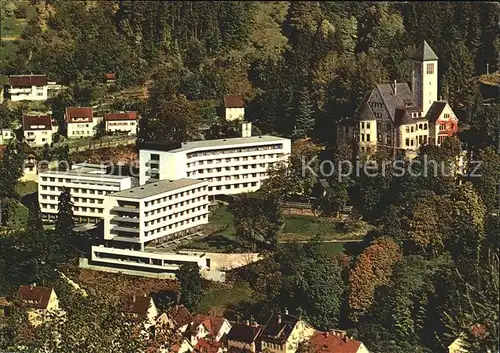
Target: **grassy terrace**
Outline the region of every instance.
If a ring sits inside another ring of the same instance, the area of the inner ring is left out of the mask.
[[[370,228],[366,223],[359,221],[347,223],[319,217],[296,215],[283,215],[284,225],[282,230],[279,234],[279,242],[286,246],[286,243],[314,241],[322,241],[324,248],[333,253],[340,253],[343,249],[343,241],[361,239]],[[234,227],[231,215],[227,209],[227,206],[222,206],[213,211],[209,219],[210,225],[206,228],[205,233],[210,235],[206,237],[187,244],[183,247],[217,252],[236,251],[240,250],[238,246]]]

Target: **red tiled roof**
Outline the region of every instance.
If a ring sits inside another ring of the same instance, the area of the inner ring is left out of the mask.
[[[104,117],[106,121],[111,121],[130,120],[137,120],[138,115],[138,111],[129,111],[131,112],[113,113],[105,114]]]
[[[13,87],[23,87],[42,86],[46,86],[48,81],[46,75],[12,75],[10,76],[9,77],[9,85]]]
[[[242,108],[244,107],[244,103],[242,97],[238,95],[227,95],[225,96],[224,97],[224,104],[226,108]]]
[[[32,115],[33,116],[24,116],[23,119],[23,130],[25,131],[44,130],[51,130],[52,128],[52,121],[50,116],[46,115],[40,115],[36,116]]]
[[[197,353],[217,353],[219,350],[221,346],[221,342],[214,342],[206,340],[202,338],[200,338],[194,348],[194,352]]]
[[[343,335],[339,333],[326,332],[316,331],[311,338],[310,342],[315,352],[320,353],[356,353],[361,345],[361,342],[356,340],[350,339]]]
[[[210,335],[214,337],[218,334],[221,329],[224,322],[226,318],[218,316],[201,314],[197,314],[194,318],[193,323],[192,321],[191,331],[195,331],[202,323],[210,333]]]
[[[114,80],[116,77],[115,73],[106,73],[105,76],[106,79],[109,80]]]
[[[66,110],[65,117],[65,121],[69,123],[80,122],[92,122],[93,120],[93,111],[91,107],[67,107]],[[86,120],[75,121],[79,118],[83,118]]]
[[[134,296],[132,297],[128,297],[123,300],[123,308],[124,312],[132,314],[136,314],[141,317],[146,317],[149,309],[151,301],[151,297],[147,296]]]
[[[52,288],[34,286],[26,285],[20,285],[17,295],[28,307],[36,309],[46,309],[49,301],[50,296],[52,292]]]
[[[193,321],[193,317],[191,314],[184,305],[177,305],[169,310],[168,315],[177,325],[182,326],[188,324]]]
[[[487,330],[485,325],[477,324],[471,328],[472,333],[474,337],[482,338],[486,336]]]

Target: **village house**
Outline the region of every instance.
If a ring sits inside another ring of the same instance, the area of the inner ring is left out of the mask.
[[[187,308],[183,305],[176,305],[160,315],[157,320],[157,323],[161,326],[178,329],[181,332],[185,332],[188,325],[193,321],[193,317]]]
[[[244,116],[245,112],[244,102],[241,96],[237,95],[225,95],[224,98],[225,117],[227,121],[240,120],[244,120]]]
[[[21,145],[21,148],[25,156],[24,164],[23,169],[23,176],[19,179],[22,181],[38,181],[38,169],[40,158],[29,144],[24,141]]]
[[[310,342],[311,348],[313,352],[322,353],[369,353],[369,352],[363,343],[348,337],[345,331],[333,330],[330,332],[315,331],[309,342]]]
[[[93,109],[90,107],[67,107],[65,113],[66,133],[68,138],[73,138],[90,137],[95,134],[95,127],[100,123],[101,119],[93,116]]]
[[[136,135],[138,126],[138,112],[134,111],[127,112],[122,112],[106,114],[104,115],[105,127],[106,132],[120,132],[127,133],[127,135]]]
[[[411,57],[412,63],[412,80],[411,87],[406,83],[389,83],[379,84],[368,92],[357,109],[353,118],[348,118],[339,125],[337,131],[337,142],[346,143],[353,140],[357,142],[361,152],[372,153],[381,148],[406,157],[414,157],[421,146],[426,145],[440,145],[446,137],[455,135],[458,130],[458,119],[446,101],[438,100],[438,57],[425,40]]]
[[[251,323],[232,323],[231,325],[232,327],[227,336],[227,347],[229,353],[256,353],[261,351],[260,342],[259,338],[263,328],[256,323]]]
[[[50,116],[46,115],[29,115],[23,117],[23,128],[24,140],[31,146],[43,146],[46,144],[51,145],[53,141],[53,136],[57,131],[57,126],[56,122],[52,120]]]
[[[316,330],[303,321],[296,317],[291,315],[276,312],[273,313],[264,327],[260,337],[261,337],[261,347],[262,351],[266,350],[272,353],[295,353],[300,343],[309,340]]]
[[[41,287],[34,285],[21,285],[17,293],[17,297],[25,306],[28,310],[28,316],[29,320],[33,326],[37,326],[43,323],[52,314],[62,313],[59,308],[59,301],[53,288]]]
[[[8,144],[8,143],[12,138],[14,136],[13,132],[11,128],[1,128],[0,131],[0,145]]]
[[[203,339],[215,342],[219,342],[224,337],[228,334],[231,329],[231,323],[223,317],[214,315],[196,314],[192,322],[188,324],[184,333],[185,337],[189,338],[192,346],[196,347],[199,339]]]
[[[106,73],[104,76],[105,81],[106,85],[110,86],[116,83],[116,74],[114,73]]]
[[[155,325],[158,314],[158,310],[152,297],[146,295],[142,296],[132,295],[134,296],[123,298],[122,306],[123,314],[131,319],[144,320],[146,329],[154,325]]]
[[[48,96],[48,80],[46,75],[11,75],[9,78],[9,82],[8,93],[11,101],[43,101],[47,100]]]

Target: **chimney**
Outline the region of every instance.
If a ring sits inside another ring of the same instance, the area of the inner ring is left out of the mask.
[[[277,323],[280,324],[281,324],[281,316],[279,313],[277,316]]]
[[[136,300],[136,296],[134,293],[132,300],[132,302],[134,302],[135,304]]]
[[[397,93],[397,82],[398,81],[394,80],[394,94],[396,97]]]
[[[324,331],[324,336],[325,338],[329,337],[329,333],[327,330],[325,333]]]
[[[349,340],[349,339],[347,335],[346,335],[344,337],[343,335],[343,340],[346,344]]]
[[[250,321],[248,320],[246,320],[245,323],[247,326],[250,326]]]
[[[286,309],[288,308],[285,308],[284,312],[287,316],[289,314],[288,310]]]

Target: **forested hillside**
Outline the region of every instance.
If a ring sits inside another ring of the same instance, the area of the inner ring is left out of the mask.
[[[488,63],[490,72],[497,70],[500,44],[498,25],[498,3],[406,3],[316,2],[234,2],[56,1],[37,1],[31,3],[38,15],[29,17],[16,52],[4,66],[7,74],[37,72],[47,73],[51,79],[64,84],[91,87],[93,82],[101,82],[105,72],[116,72],[119,89],[153,84],[152,92],[157,92],[161,101],[171,108],[171,115],[161,111],[162,104],[153,99],[144,108],[150,117],[148,127],[143,129],[144,138],[154,132],[154,137],[171,138],[171,133],[163,129],[175,127],[182,137],[194,137],[192,128],[211,120],[223,94],[242,94],[248,103],[247,116],[260,130],[290,136],[316,135],[328,141],[334,122],[352,114],[367,89],[379,82],[410,79],[408,56],[425,38],[439,57],[440,94],[449,100],[454,108],[469,107],[478,102],[478,91],[471,78],[485,72]],[[99,98],[90,94],[90,100]]]

